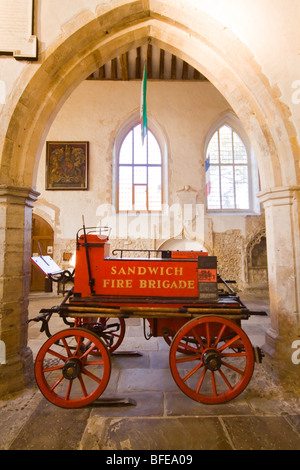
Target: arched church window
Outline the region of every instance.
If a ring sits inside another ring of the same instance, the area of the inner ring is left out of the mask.
[[[161,149],[158,141],[154,135],[149,129],[143,145],[141,138],[141,132],[140,123],[131,128],[122,141],[119,148],[118,157],[118,186],[117,194],[119,211],[161,211],[163,202],[162,182],[163,180],[163,162]]]
[[[213,211],[222,211],[226,212],[237,211],[247,211],[252,210],[251,193],[251,182],[250,159],[249,152],[245,144],[239,135],[232,127],[227,124],[223,124],[215,131],[210,140],[206,150],[206,185],[207,209]]]

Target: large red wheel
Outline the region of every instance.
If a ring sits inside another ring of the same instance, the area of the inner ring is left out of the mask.
[[[51,403],[64,408],[77,408],[85,406],[91,403],[103,393],[109,381],[111,369],[110,360],[110,356],[105,346],[99,338],[91,331],[80,328],[71,328],[57,333],[47,340],[38,352],[35,364],[35,375],[37,383],[42,393]],[[96,350],[97,358],[93,357]]]
[[[219,317],[203,317],[194,319],[185,324],[176,334],[170,347],[170,366],[173,377],[176,383],[185,394],[196,401],[209,404],[225,403],[238,396],[247,386],[252,376],[254,368],[254,354],[250,340],[243,330],[235,323],[225,318]],[[188,350],[189,354],[182,354],[183,349]],[[189,344],[185,343],[188,336]]]

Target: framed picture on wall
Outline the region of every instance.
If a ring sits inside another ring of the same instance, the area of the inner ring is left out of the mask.
[[[89,142],[64,141],[58,142],[52,142],[46,141],[46,190],[88,190],[88,170],[89,148]]]

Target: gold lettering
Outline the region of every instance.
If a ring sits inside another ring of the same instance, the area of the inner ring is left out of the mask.
[[[173,267],[167,267],[166,270],[166,275],[172,275],[173,273]]]
[[[156,276],[158,269],[158,267],[150,267],[149,265],[149,270],[150,274],[155,274]]]
[[[135,274],[135,267],[128,267],[128,274],[127,272],[128,276],[130,274]]]
[[[112,266],[111,270],[111,274],[116,274],[117,272],[117,267],[116,266]]]
[[[195,285],[195,281],[193,280],[189,280],[188,283],[188,288],[190,289],[194,289]]]
[[[151,288],[156,288],[156,281],[154,280],[149,280],[148,283],[148,287]]]
[[[146,273],[146,268],[144,267],[138,267],[138,275],[142,275]]]
[[[145,280],[140,280],[139,284],[140,286],[140,288],[146,288],[147,286],[147,281]]]
[[[175,267],[174,270],[174,275],[182,276],[183,274],[183,267]]]
[[[118,289],[125,288],[132,288],[133,284],[133,280],[131,279],[124,279],[126,280],[120,279],[103,279],[103,288],[109,288],[107,287],[116,288],[120,288]]]

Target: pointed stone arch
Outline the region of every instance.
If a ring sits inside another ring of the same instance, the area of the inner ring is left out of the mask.
[[[286,124],[283,108],[275,94],[260,70],[249,50],[232,34],[205,13],[187,9],[183,12],[179,9],[178,2],[154,1],[154,9],[149,8],[152,2],[135,1],[109,10],[101,15],[92,17],[84,12],[66,29],[68,33],[60,42],[47,50],[37,71],[28,81],[26,72],[21,78],[17,90],[24,88],[19,95],[14,97],[17,103],[12,103],[13,109],[1,155],[1,172],[3,184],[13,184],[30,187],[35,173],[34,169],[45,135],[62,104],[80,82],[96,69],[115,56],[124,53],[134,46],[140,46],[150,41],[181,58],[192,65],[210,80],[227,100],[242,122],[255,149],[263,188],[285,185],[296,184],[297,169],[295,165],[290,123]]]
[[[267,290],[268,277],[267,264],[266,237],[266,231],[264,227],[252,237],[246,248],[246,281],[248,284],[248,289],[258,289]]]
[[[32,357],[27,347],[26,315],[28,287],[30,225],[32,206],[38,195],[33,189],[40,153],[47,133],[59,109],[78,84],[95,70],[114,57],[150,41],[181,58],[205,75],[226,99],[242,123],[254,148],[258,163],[266,210],[267,230],[271,235],[270,251],[273,263],[278,269],[273,269],[273,289],[279,288],[282,257],[278,256],[278,245],[280,229],[276,215],[279,210],[284,212],[285,222],[295,243],[287,257],[294,260],[290,269],[292,275],[285,274],[291,285],[293,304],[289,306],[294,316],[288,324],[293,326],[299,317],[299,270],[298,262],[300,249],[297,240],[299,233],[299,167],[297,161],[299,149],[296,143],[296,132],[289,118],[288,110],[279,100],[277,90],[273,89],[250,51],[235,35],[204,12],[189,4],[183,10],[181,0],[152,0],[120,1],[117,7],[111,1],[99,6],[94,13],[85,10],[63,27],[61,36],[40,56],[37,64],[25,66],[6,107],[6,113],[3,119],[4,137],[0,137],[0,201],[3,215],[1,228],[5,250],[17,240],[11,236],[13,230],[23,231],[15,248],[19,254],[18,262],[12,265],[8,256],[1,255],[3,293],[0,329],[3,333],[7,350],[7,363],[0,371],[0,380],[5,386],[0,393],[9,393],[23,386],[24,377],[31,375]],[[273,338],[282,326],[283,335],[290,336],[278,312],[273,322]],[[16,208],[19,214],[18,227],[11,226],[12,214],[16,214]],[[13,321],[6,320],[13,310]],[[268,188],[280,188],[274,192]],[[275,311],[282,307],[272,306]],[[286,313],[286,304],[282,309]]]

